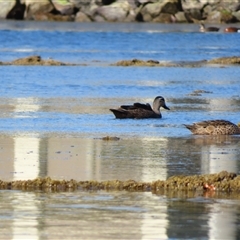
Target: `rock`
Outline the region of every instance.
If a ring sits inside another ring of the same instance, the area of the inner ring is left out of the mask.
[[[16,3],[16,1],[15,0],[11,0],[5,1],[7,0],[1,0],[0,3],[0,19],[6,19],[8,14],[9,14],[9,13],[14,7]]]
[[[209,64],[218,64],[231,65],[233,64],[240,65],[240,57],[234,56],[232,57],[228,57],[216,58],[208,61]]]
[[[98,7],[99,9],[99,5],[97,5],[94,1],[93,3],[87,6],[82,6],[80,9],[80,11],[86,14],[92,21],[97,21],[94,18],[97,16],[95,15],[97,11]]]
[[[107,136],[100,139],[103,139],[101,140],[110,141],[117,141],[121,139],[119,137],[115,137]]]
[[[156,22],[157,21],[162,22],[166,22],[166,21],[166,17],[167,15],[160,17],[160,13],[164,13],[171,14],[169,16],[178,12],[178,1],[176,0],[163,0],[165,1],[160,1],[153,3],[149,3],[142,7],[142,8],[140,11],[143,17],[143,20],[147,22],[153,20],[154,18]],[[170,21],[167,21],[168,22],[172,21],[171,20],[170,18]],[[158,17],[158,20],[155,19],[157,19]],[[168,18],[170,17],[167,17]]]
[[[236,18],[239,23],[240,19],[240,11],[236,11],[238,12],[234,12],[232,13],[235,18]]]
[[[6,18],[8,19],[23,20],[24,18],[24,14],[26,7],[24,3],[23,5],[20,1],[16,1],[16,3],[9,13],[7,14]]]
[[[102,6],[98,7],[95,13],[95,15],[100,15],[104,20],[112,22],[118,22],[116,21],[123,22],[124,22],[130,10],[130,6],[127,0],[120,0],[110,5]]]
[[[17,190],[36,190],[53,191],[80,190],[102,190],[135,191],[150,191],[154,193],[165,191],[172,196],[173,193],[184,192],[185,195],[191,193],[195,196],[206,192],[212,192],[215,194],[222,192],[226,194],[224,195],[234,192],[239,194],[240,190],[240,176],[235,173],[231,173],[224,171],[217,174],[195,175],[186,176],[182,175],[176,176],[172,176],[165,180],[158,180],[150,182],[140,182],[132,180],[123,181],[117,180],[107,180],[100,182],[93,180],[84,181],[68,180],[54,180],[48,177],[42,178],[38,178],[31,180],[23,180],[9,181],[9,182],[0,180],[0,189]]]
[[[224,9],[230,12],[237,11],[238,11],[240,7],[240,3],[239,0],[234,0],[228,1],[224,0],[220,0],[220,4],[219,2],[220,9],[218,10]]]
[[[78,9],[82,9],[89,6],[91,3],[91,1],[89,0],[68,0],[74,7]]]
[[[159,16],[158,16],[152,20],[153,22],[168,23],[172,23],[174,20],[172,16],[172,14],[166,13],[160,13]]]
[[[138,4],[136,0],[128,0],[128,2],[132,10],[134,10],[139,6],[139,2]]]
[[[221,14],[221,22],[229,23],[233,23],[237,21],[236,17],[232,14],[232,12],[225,9],[224,9],[220,12]]]
[[[74,16],[72,15],[63,15],[59,14],[45,13],[37,13],[32,17],[34,20],[41,21],[74,21]]]
[[[55,9],[52,3],[48,0],[43,0],[39,1],[33,0],[22,0],[22,3],[25,3],[26,7],[25,15],[25,19],[34,19],[34,15],[37,14],[49,13]]]
[[[105,22],[106,21],[103,16],[98,15],[94,17],[94,21],[97,22]]]
[[[180,23],[187,22],[187,19],[184,12],[182,11],[180,11],[175,14],[174,15],[175,21],[176,23]]]
[[[236,11],[240,7],[239,0],[228,1],[222,0],[214,1],[216,0],[181,0],[182,7],[184,12],[185,12],[188,19],[190,21],[194,22],[194,20],[201,20],[206,19],[207,22],[232,22],[236,21],[236,18],[232,15],[232,11]]]
[[[134,10],[130,10],[126,18],[125,17],[125,22],[132,22],[136,21],[136,14]]]
[[[61,14],[66,15],[70,15],[74,13],[74,5],[68,1],[66,0],[52,0],[52,2],[56,10],[60,12]]]
[[[78,22],[91,22],[91,19],[83,12],[79,11],[79,13],[78,11],[75,17],[75,21]]]
[[[40,57],[42,56],[30,56],[28,57],[20,58],[15,60],[11,62],[3,63],[3,65],[22,65],[26,66],[39,65],[56,66],[72,66],[76,64],[73,64],[65,63],[57,61],[50,58],[51,59],[44,60]]]
[[[215,10],[213,11],[209,11],[207,15],[206,22],[211,23],[221,23],[221,13],[219,11],[215,11]]]
[[[202,20],[205,20],[205,23],[225,23],[240,22],[240,0],[234,0],[230,1],[222,0],[43,0],[39,1],[35,0],[0,0],[0,18],[15,19],[28,19],[39,20],[62,21],[70,21],[74,20],[80,22],[84,22],[95,21],[100,22],[104,21],[115,22],[134,22],[132,21],[147,22],[191,22],[198,23]]]
[[[182,8],[186,15],[186,19],[187,18],[189,22],[195,22],[195,20],[202,20],[205,18],[203,17],[207,18],[205,17],[207,16],[203,16],[203,11],[204,7],[210,4],[210,0],[209,3],[206,3],[206,0],[181,0]],[[217,5],[216,1],[215,2]]]
[[[158,66],[160,65],[159,61],[154,60],[150,60],[146,61],[138,59],[134,59],[130,60],[123,60],[118,62],[112,65],[115,66],[150,66],[148,67]]]
[[[203,8],[206,3],[206,0],[181,0],[182,9],[185,11],[188,11],[192,9],[199,9],[199,10]]]

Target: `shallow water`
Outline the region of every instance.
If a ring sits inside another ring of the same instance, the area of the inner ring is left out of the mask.
[[[237,55],[238,34],[209,33],[198,33],[198,25],[120,24],[40,23],[32,22],[9,22],[0,24],[1,34],[0,61],[10,61],[18,58],[37,54],[47,58],[76,63],[87,63],[87,66],[56,67],[42,66],[0,66],[1,75],[0,82],[0,180],[23,180],[49,176],[55,179],[97,180],[130,179],[149,182],[159,179],[164,180],[170,176],[215,173],[225,170],[240,174],[239,151],[240,138],[236,136],[208,137],[204,136],[193,136],[183,125],[209,119],[225,119],[236,123],[239,121],[240,101],[239,67],[229,66],[212,66],[196,68],[166,67],[115,67],[109,65],[120,60],[128,60],[133,58],[166,61],[195,61],[220,57]],[[6,238],[53,239],[63,235],[67,239],[81,238],[88,239],[114,239],[120,236],[121,239],[165,239],[188,238],[217,239],[239,239],[239,196],[213,193],[209,195],[186,195],[186,193],[169,193],[93,192],[82,191],[59,193],[28,192],[16,191],[0,191],[2,213],[0,219],[2,227],[0,233]],[[163,119],[129,120],[117,120],[108,109],[135,102],[152,102],[157,95],[164,96],[170,111],[162,110]],[[106,136],[119,137],[120,141],[103,141],[101,138]],[[207,91],[198,95],[193,92],[197,90]],[[31,231],[26,233],[25,229],[31,227]]]
[[[0,191],[1,209],[1,216],[0,220],[1,226],[0,232],[3,239],[57,239],[61,238],[68,239],[238,239],[240,234],[239,229],[239,196],[232,196],[230,200],[228,195],[217,195],[208,196],[194,195],[183,193],[170,194],[166,192],[162,194],[143,193],[131,192],[107,192],[103,191],[93,192],[68,192],[54,193],[7,191]],[[9,209],[13,210],[9,214]]]

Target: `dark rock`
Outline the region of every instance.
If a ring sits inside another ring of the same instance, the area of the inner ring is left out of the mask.
[[[25,4],[21,4],[20,0],[16,0],[16,4],[15,5],[12,9],[7,15],[6,18],[8,19],[23,20],[24,18],[24,13],[26,8]]]
[[[105,5],[109,5],[115,2],[115,0],[102,0],[102,4]]]

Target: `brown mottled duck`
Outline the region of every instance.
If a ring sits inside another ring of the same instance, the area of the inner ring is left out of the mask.
[[[162,116],[160,110],[161,106],[162,107],[165,109],[170,110],[166,105],[165,103],[165,99],[162,96],[158,96],[154,99],[153,104],[153,108],[149,103],[145,104],[139,103],[135,103],[132,105],[123,105],[121,106],[117,109],[110,109],[110,111],[112,111],[116,118],[122,119],[129,118],[141,119],[148,118],[161,118]]]
[[[240,124],[237,125],[229,121],[223,120],[209,120],[207,121],[203,121],[195,123],[191,125],[185,125],[185,127],[189,129],[193,134],[198,135],[233,135],[240,134],[240,128],[239,126]]]

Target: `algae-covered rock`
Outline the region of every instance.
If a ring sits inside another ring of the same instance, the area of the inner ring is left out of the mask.
[[[240,63],[240,57],[234,56],[232,57],[226,57],[216,58],[208,61],[209,64],[219,64],[230,65],[235,64],[239,65]]]
[[[42,56],[30,56],[28,57],[21,58],[11,61],[13,62],[2,62],[2,65],[22,65],[29,66],[34,65],[51,66],[71,66],[76,64],[74,64],[61,62],[50,58],[50,59],[45,60],[40,57]]]
[[[0,180],[0,189],[7,189],[30,190],[58,191],[73,190],[79,189],[82,190],[115,190],[122,191],[120,190],[133,191],[150,191],[155,193],[163,191],[185,191],[204,192],[208,191],[229,192],[240,192],[240,176],[238,176],[234,173],[230,173],[226,171],[222,171],[221,173],[215,174],[198,175],[186,176],[182,175],[178,176],[173,176],[169,178],[165,181],[161,180],[157,180],[152,182],[140,182],[133,180],[122,181],[118,180],[111,180],[102,182],[93,180],[94,181],[87,181],[65,180],[54,180],[48,177],[44,178],[39,178],[32,180],[21,180],[9,182]]]
[[[112,65],[117,66],[158,66],[159,64],[159,62],[154,60],[150,60],[146,61],[138,59],[134,59],[130,60],[123,60],[118,62]]]

